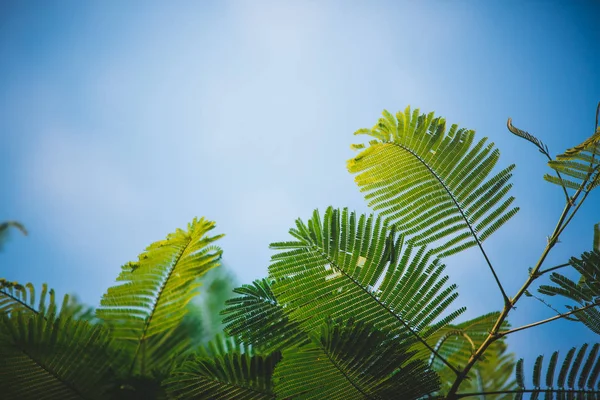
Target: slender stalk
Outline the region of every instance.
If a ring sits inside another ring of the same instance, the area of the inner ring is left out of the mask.
[[[528,297],[529,296],[530,296],[539,301],[547,307],[551,309],[553,311],[558,315],[562,314],[561,312],[556,309],[551,305],[541,298],[529,293]],[[577,321],[577,320],[573,318],[567,317],[564,318],[571,321]]]
[[[527,290],[534,280],[540,276],[540,269],[549,253],[557,242],[560,235],[569,224],[583,203],[590,191],[585,190],[588,181],[596,171],[591,171],[587,175],[576,192],[571,198],[567,197],[567,202],[552,234],[549,238],[548,242],[538,261],[524,284],[519,290],[514,297],[507,302],[505,297],[505,305],[498,319],[487,337],[480,346],[478,350],[472,355],[463,370],[453,384],[448,393],[447,399],[457,399],[463,397],[467,395],[457,395],[457,392],[463,380],[465,380],[470,370],[492,343],[504,336],[499,333],[500,328],[513,307]],[[600,112],[600,102],[597,107],[596,118],[596,125],[594,129],[596,131],[598,124],[598,119]],[[597,173],[590,185],[591,188],[599,178],[600,174]],[[584,195],[580,202],[575,206],[577,199],[583,190]],[[528,391],[519,390],[513,393],[523,393]],[[564,316],[556,316],[552,319],[557,319]],[[576,208],[569,215],[572,207]],[[592,157],[592,164],[595,157],[595,153]],[[477,395],[480,393],[476,393],[471,395]]]
[[[554,267],[539,271],[537,275],[538,275],[538,277],[545,274],[561,268],[566,267],[570,265],[570,263],[563,263],[565,264],[561,264]]]
[[[559,319],[564,318],[568,316],[590,308],[600,305],[600,304],[596,303],[592,303],[580,308],[576,308],[569,312],[561,314],[539,321],[516,328],[504,332],[500,332],[496,335],[502,337],[512,333],[531,328],[540,325]]]
[[[463,380],[467,378],[468,374],[473,366],[481,357],[490,345],[500,338],[498,335],[500,328],[511,310],[519,299],[525,292],[531,284],[537,278],[537,274],[550,251],[556,243],[558,239],[558,232],[563,228],[563,224],[572,206],[572,202],[567,202],[560,216],[553,233],[550,238],[543,252],[528,278],[524,284],[514,297],[505,305],[498,319],[494,325],[488,336],[483,342],[475,353],[471,355],[469,360],[458,377],[453,384],[448,393],[447,399],[457,399],[456,394]],[[581,188],[574,196],[575,199],[581,190]]]

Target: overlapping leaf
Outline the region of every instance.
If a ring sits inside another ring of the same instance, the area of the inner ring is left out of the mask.
[[[578,283],[559,273],[553,272],[550,276],[550,280],[556,285],[542,285],[538,289],[540,293],[552,296],[558,295],[577,302],[580,307],[588,306],[594,303],[598,303],[600,299],[600,252],[595,250],[590,252],[586,252],[579,258],[572,257],[569,262],[574,269],[581,275]],[[597,307],[591,307],[570,316],[579,320],[595,333],[600,334],[600,312]],[[567,309],[574,310],[574,306],[568,305]]]
[[[255,400],[274,399],[272,380],[273,370],[281,358],[281,353],[277,352],[267,355],[257,355],[248,347],[233,339],[227,340],[218,337],[215,342],[211,342],[208,350],[203,350],[194,357],[184,363],[174,371],[169,379],[164,383],[170,397],[176,399]]]
[[[499,158],[499,152],[492,143],[486,145],[487,137],[474,144],[474,131],[459,128],[453,124],[447,132],[445,120],[431,113],[420,115],[418,109],[412,110],[408,106],[405,111],[397,113],[395,118],[387,110],[372,129],[361,129],[354,134],[366,134],[376,139],[369,142],[369,147],[348,162],[348,171],[358,174],[355,179],[370,206],[392,223],[416,246],[435,242],[434,253],[441,257],[447,256],[482,242],[513,216],[519,209],[512,206],[513,197],[507,195],[512,186],[509,182],[514,164],[495,174],[491,174]],[[357,149],[365,146],[355,145]]]
[[[44,314],[50,307],[55,309],[55,294],[53,289],[48,290],[48,286],[43,284],[39,299],[40,300],[36,301],[36,292],[33,284],[29,283],[23,285],[16,282],[10,282],[0,278],[0,313],[5,314],[10,314],[16,312],[25,312],[40,313]]]
[[[26,399],[103,399],[110,386],[114,353],[110,347],[110,335],[107,329],[82,320],[75,320],[66,316],[68,311],[57,316],[55,312],[37,313],[28,311],[18,312],[13,311],[10,315],[5,313],[0,314],[0,392],[3,398]]]
[[[117,279],[121,284],[108,289],[101,301],[101,306],[97,311],[97,316],[108,323],[115,337],[128,342],[136,349],[134,357],[145,348],[144,342],[154,336],[162,335],[165,339],[169,337],[171,331],[180,324],[187,311],[186,306],[195,294],[199,285],[198,278],[212,268],[217,266],[221,251],[211,244],[223,235],[208,236],[209,231],[216,227],[214,223],[201,218],[192,220],[186,231],[179,229],[164,240],[153,243],[140,256],[138,262],[125,265]]]
[[[546,175],[545,179],[552,183],[563,185],[569,188],[577,190],[581,188],[584,192],[588,192],[600,185],[600,127],[598,126],[598,112],[596,118],[596,129],[593,135],[580,144],[557,156],[555,160],[549,161],[549,166],[568,178],[560,179],[550,175]],[[597,108],[600,110],[600,103]]]
[[[240,295],[227,301],[227,307],[223,310],[225,330],[229,335],[240,337],[246,343],[251,344],[265,352],[279,351],[289,346],[305,342],[308,335],[300,329],[297,321],[290,321],[283,307],[278,301],[272,291],[270,279],[262,279],[235,289],[234,292]]]
[[[277,282],[272,287],[277,300],[284,308],[291,321],[297,322],[301,330],[309,332],[320,326],[326,317],[346,319],[353,317],[358,320],[373,324],[376,328],[391,332],[406,343],[420,341],[448,324],[465,310],[460,309],[441,316],[457,296],[455,285],[444,286],[449,278],[442,275],[444,267],[423,248],[417,249],[403,243],[403,237],[389,230],[381,218],[363,215],[359,217],[346,209],[336,210],[329,207],[322,220],[317,210],[307,224],[297,219],[296,228],[289,230],[295,241],[272,243],[271,248],[281,251],[273,256],[269,271],[271,278]]]
[[[488,336],[499,316],[499,312],[492,312],[455,325],[449,325],[441,329],[429,338],[428,341],[444,359],[459,370],[465,366],[474,352]],[[432,368],[440,375],[443,388],[448,389],[456,378],[456,373],[437,357],[426,354],[426,349],[421,348],[419,352],[419,358],[429,356]],[[494,357],[498,360],[502,359],[508,362],[509,356],[504,354],[506,347],[503,340],[499,340],[490,347],[483,358],[476,366],[487,361],[488,355]],[[477,369],[471,371],[469,378],[471,383],[478,379],[476,375]],[[494,379],[486,376],[489,371],[485,370],[479,379]],[[508,323],[503,323],[503,329],[508,327]]]
[[[496,400],[507,399],[513,399],[514,395],[510,392],[518,388],[513,374],[515,369],[516,361],[514,354],[507,352],[507,344],[503,341],[497,341],[488,347],[485,353],[485,357],[474,365],[470,374],[471,379],[463,381],[460,387],[458,395],[464,395],[468,393],[473,393],[473,396],[467,396],[467,398],[475,398],[477,393],[496,393],[496,395],[481,396],[481,398],[490,398]]]
[[[522,391],[516,399],[523,399],[523,393],[531,393],[531,399],[537,399],[540,394],[544,394],[546,399],[598,399],[600,395],[599,385],[600,369],[600,359],[598,352],[600,345],[595,343],[587,353],[588,345],[584,344],[579,349],[573,348],[567,353],[562,363],[558,362],[559,352],[554,352],[545,369],[543,356],[539,356],[533,365],[532,384],[527,384],[522,359],[516,365],[516,375],[517,383]]]
[[[400,341],[392,339],[390,333],[382,332],[367,324],[352,322],[340,323],[329,320],[311,335],[312,343],[305,346],[289,349],[284,352],[283,359],[277,366],[274,377],[276,391],[278,398],[310,399],[385,399],[400,398],[408,400],[420,398],[439,390],[439,377],[421,360],[413,360],[407,345]]]

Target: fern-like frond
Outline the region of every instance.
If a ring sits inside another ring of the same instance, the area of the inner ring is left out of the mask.
[[[59,317],[54,313],[13,312],[9,314],[0,314],[0,392],[3,398],[28,399],[103,399],[108,390],[112,375],[111,367],[115,353],[110,347],[111,340],[109,331],[101,326],[91,324],[87,321],[77,320],[63,316]]]
[[[554,272],[550,275],[550,280],[556,285],[541,285],[538,289],[540,293],[552,296],[560,295],[576,302],[582,307],[590,305],[594,303],[598,303],[600,299],[600,252],[595,250],[590,252],[586,252],[579,258],[572,257],[568,263],[580,274],[580,280],[576,282],[561,274]],[[571,315],[572,318],[575,318],[582,322],[595,333],[600,334],[600,312],[597,307],[591,307]],[[573,306],[567,306],[568,309],[573,310]]]
[[[436,350],[443,359],[460,370],[467,364],[471,356],[475,351],[485,340],[499,316],[499,312],[492,312],[455,325],[449,325],[439,330],[427,340]],[[418,358],[429,356],[432,368],[440,375],[443,389],[449,389],[456,378],[456,374],[437,357],[433,357],[425,353],[425,349],[420,348]],[[504,354],[505,345],[503,340],[499,340],[492,345],[469,375],[470,382],[475,382],[476,379],[496,379],[488,376],[486,371],[481,377],[476,375],[477,367],[485,361],[491,355],[498,359],[503,358],[509,359],[508,354]],[[505,322],[501,327],[508,328],[509,324]],[[465,384],[460,387],[464,388]]]
[[[412,354],[407,351],[407,346],[400,341],[392,339],[388,333],[374,329],[371,325],[349,321],[345,323],[338,323],[328,320],[319,331],[313,332],[311,344],[284,351],[283,360],[276,366],[274,378],[276,395],[281,398],[324,399],[386,399],[401,398],[406,400],[420,398],[439,390],[439,377],[421,360],[411,360]]]
[[[583,192],[588,192],[592,190],[600,184],[600,127],[598,127],[594,134],[579,145],[567,150],[565,153],[557,156],[555,160],[549,161],[549,166],[566,177],[568,177],[568,187],[578,190],[581,188]],[[554,177],[547,175],[544,178],[552,183],[556,183]]]
[[[363,215],[359,217],[345,209],[339,210],[329,207],[322,220],[317,210],[307,224],[300,220],[296,220],[296,228],[289,230],[295,241],[270,244],[271,248],[281,251],[273,256],[268,274],[277,282],[273,285],[273,292],[291,320],[297,322],[301,330],[309,332],[320,326],[323,320],[328,317],[347,320],[352,317],[386,331],[394,332],[400,340],[410,343],[420,342],[426,345],[424,339],[449,323],[463,312],[464,308],[442,315],[457,296],[455,285],[446,286],[449,277],[442,275],[445,266],[422,247],[418,249],[404,244],[402,235],[396,235],[380,217]]]
[[[431,113],[420,115],[418,109],[412,110],[408,106],[405,111],[397,113],[395,119],[387,110],[374,128],[358,130],[355,134],[366,134],[375,138],[366,149],[348,162],[348,171],[358,174],[355,179],[370,206],[386,218],[386,222],[392,223],[416,246],[435,242],[434,253],[441,257],[450,255],[481,243],[514,215],[519,209],[512,206],[513,197],[507,195],[512,186],[509,182],[514,164],[495,174],[491,173],[498,160],[499,152],[492,143],[486,145],[487,137],[474,144],[474,131],[459,128],[453,124],[447,132],[445,120]]]
[[[0,279],[0,313],[5,314],[11,314],[15,312],[28,312],[45,314],[48,310],[52,311],[56,311],[55,294],[53,289],[48,290],[48,286],[44,283],[38,300],[36,303],[36,292],[34,286],[30,283],[23,285],[16,282],[10,282],[4,279]]]
[[[214,341],[210,342],[207,349],[203,349],[191,359],[185,362],[173,372],[164,385],[170,398],[179,399],[249,400],[274,399],[272,380],[273,370],[281,358],[281,353],[277,352],[267,355],[257,355],[249,348],[236,339],[228,339],[218,336]]]
[[[271,279],[261,279],[234,289],[235,293],[241,295],[226,301],[227,307],[221,312],[226,317],[222,320],[225,325],[225,332],[230,335],[240,337],[245,343],[250,344],[264,352],[279,351],[287,347],[308,341],[308,335],[299,328],[299,323],[295,321],[290,321],[283,307],[278,301],[271,288]]]
[[[561,365],[558,360],[559,356],[558,352],[554,352],[546,366],[544,364],[544,356],[539,356],[535,361],[531,375],[532,384],[527,384],[522,358],[517,364],[516,369],[517,383],[521,392],[517,398],[522,398],[523,393],[531,393],[533,399],[544,393],[547,399],[563,399],[567,398],[596,399],[600,397],[599,383],[600,369],[600,358],[598,352],[600,345],[595,343],[587,353],[588,345],[584,344],[578,350],[574,347],[568,352]]]
[[[528,132],[522,130],[513,126],[512,123],[512,119],[508,117],[507,126],[509,131],[515,135],[524,139],[530,142],[536,146],[540,152],[550,158],[551,158],[548,148],[543,142],[533,135]]]
[[[198,278],[211,269],[218,265],[221,253],[220,249],[210,245],[223,235],[208,236],[209,231],[215,228],[214,223],[201,218],[192,220],[186,231],[179,229],[164,240],[153,243],[140,256],[138,262],[125,265],[117,279],[121,284],[109,288],[101,300],[101,306],[97,310],[97,316],[109,324],[116,338],[129,342],[136,348],[134,358],[144,346],[144,342],[154,336],[168,333],[180,324],[187,311],[186,306],[195,294],[199,285]]]
[[[485,353],[485,358],[475,364],[470,373],[471,379],[463,381],[460,387],[458,395],[469,393],[499,393],[506,392],[502,395],[484,397],[496,400],[505,399],[513,399],[513,395],[510,392],[518,389],[513,373],[514,373],[516,363],[515,354],[507,352],[507,344],[503,341],[497,341],[488,347]],[[448,384],[444,382],[449,389]]]

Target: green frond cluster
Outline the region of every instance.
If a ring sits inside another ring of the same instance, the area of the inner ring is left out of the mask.
[[[241,295],[226,301],[227,306],[222,312],[226,333],[232,336],[239,337],[246,343],[251,344],[265,353],[279,350],[305,342],[308,338],[306,333],[299,328],[299,323],[295,321],[290,321],[283,307],[272,292],[270,279],[261,279],[234,289],[235,293]]]
[[[34,286],[30,283],[23,285],[16,282],[9,282],[4,279],[0,279],[0,314],[5,314],[9,315],[16,312],[22,312],[45,313],[49,306],[55,307],[55,294],[53,289],[48,290],[48,286],[45,284],[42,285],[39,301],[36,303],[36,294]]]
[[[113,379],[111,365],[116,353],[110,348],[111,339],[109,331],[101,326],[91,324],[87,321],[73,319],[67,316],[68,312],[62,312],[57,316],[56,312],[41,313],[26,311],[13,311],[9,314],[0,313],[0,392],[4,398],[27,399],[45,398],[50,399],[105,399]]]
[[[411,361],[412,356],[406,344],[391,337],[389,333],[378,330],[370,325],[350,320],[345,323],[328,320],[319,330],[311,334],[312,344],[284,351],[283,359],[277,367],[274,374],[275,390],[278,398],[327,399],[389,399],[396,398],[400,395],[407,400],[421,398],[439,390],[439,377],[421,360]]]
[[[428,342],[432,343],[441,356],[455,366],[464,366],[475,350],[481,345],[488,335],[500,314],[499,312],[492,312],[461,323],[448,325],[437,332],[432,337],[428,338]],[[440,362],[439,358],[430,357],[430,361],[435,370],[441,373],[448,369],[446,365]],[[509,326],[506,321],[501,327],[506,328]],[[447,373],[453,373],[449,369]]]
[[[600,184],[600,126],[594,134],[579,145],[567,150],[565,153],[557,156],[555,160],[549,161],[549,166],[561,174],[569,178],[561,179],[547,174],[544,178],[549,182],[561,185],[571,189],[578,190],[581,188],[584,192],[588,192],[592,190]]]
[[[268,274],[277,282],[273,285],[273,291],[279,303],[283,305],[291,320],[297,322],[303,331],[310,332],[321,325],[326,318],[343,319],[355,318],[383,330],[395,332],[401,340],[412,343],[420,337],[425,338],[448,324],[462,313],[464,309],[453,311],[444,317],[440,317],[457,296],[455,285],[444,286],[449,278],[442,275],[444,266],[423,248],[416,249],[410,244],[404,245],[402,235],[396,235],[380,217],[362,215],[358,217],[354,212],[350,213],[347,209],[339,210],[329,207],[322,219],[316,210],[307,224],[298,219],[290,233],[295,240],[271,244],[271,248],[281,251],[273,256]]]
[[[523,398],[523,393],[531,393],[532,399],[536,399],[540,394],[544,394],[546,399],[598,399],[600,384],[600,358],[598,354],[600,344],[593,345],[587,354],[588,344],[584,344],[579,349],[571,348],[560,365],[558,360],[559,356],[558,350],[552,354],[544,373],[544,367],[543,356],[538,356],[533,367],[531,386],[527,385],[523,365],[523,359],[518,360],[516,367],[516,379],[521,392],[516,396],[519,400]]]
[[[192,298],[195,290],[199,287],[198,278],[212,268],[217,266],[221,251],[217,248],[210,245],[223,235],[208,237],[207,233],[215,227],[215,223],[202,219],[194,219],[186,231],[179,229],[164,240],[153,243],[140,255],[138,263],[125,264],[117,280],[123,284],[109,288],[101,301],[101,306],[97,311],[97,316],[110,325],[118,338],[139,341],[170,330],[181,322],[186,312],[185,307]]]
[[[273,387],[271,379],[275,366],[281,358],[281,353],[276,352],[266,356],[254,354],[247,349],[236,348],[225,342],[226,346],[213,345],[210,356],[206,353],[200,353],[174,370],[170,378],[166,380],[165,386],[170,398],[179,399],[218,399],[253,400],[274,399]]]
[[[580,275],[579,281],[575,282],[569,278],[559,273],[554,272],[550,275],[550,279],[556,286],[542,285],[538,289],[540,293],[552,296],[558,295],[577,302],[581,307],[600,302],[600,252],[595,250],[590,252],[586,252],[582,254],[581,258],[571,258],[569,263]],[[597,307],[591,307],[573,314],[571,317],[577,319],[582,322],[595,333],[600,334],[600,312]],[[571,305],[566,307],[572,310],[574,309]]]
[[[366,149],[348,162],[348,171],[358,174],[355,179],[370,206],[407,237],[414,246],[436,243],[432,252],[440,257],[448,256],[482,242],[518,212],[518,208],[512,206],[514,198],[507,195],[512,186],[509,182],[514,164],[495,174],[491,174],[499,158],[499,152],[492,143],[486,144],[487,138],[474,143],[474,130],[459,129],[455,124],[446,132],[446,122],[432,113],[419,115],[419,110],[407,107],[404,112],[398,112],[395,117],[386,110],[373,129],[360,129],[354,134],[366,134],[374,138]]]
[[[428,342],[432,345],[440,356],[459,369],[465,366],[474,352],[484,341],[501,313],[493,312],[475,318],[456,325],[449,325],[441,329],[429,338]],[[460,388],[460,392],[472,392],[508,390],[514,386],[514,382],[511,378],[515,363],[515,355],[506,352],[506,345],[504,340],[498,340],[489,347],[481,361],[476,364]],[[437,372],[441,379],[442,385],[442,393],[450,388],[456,377],[456,373],[438,358],[428,354],[421,348],[417,358],[429,358],[431,367]],[[503,329],[508,328],[509,324],[505,322],[502,326]]]

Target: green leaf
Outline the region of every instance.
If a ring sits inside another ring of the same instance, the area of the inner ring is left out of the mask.
[[[26,399],[44,398],[61,399],[104,399],[114,378],[111,366],[119,364],[114,351],[110,348],[111,340],[109,331],[101,326],[91,324],[87,321],[73,319],[61,314],[60,318],[54,313],[34,313],[27,311],[0,314],[0,391],[5,398]]]
[[[548,147],[540,140],[528,132],[522,130],[513,126],[512,123],[512,119],[508,117],[507,126],[511,133],[528,141],[535,145],[541,153],[546,155],[550,158]]]
[[[130,263],[124,266],[117,280],[122,284],[109,288],[101,300],[101,306],[97,310],[97,316],[108,324],[116,338],[129,344],[133,354],[134,362],[138,361],[137,356],[149,347],[145,345],[146,341],[156,336],[158,341],[166,340],[181,322],[187,312],[186,306],[197,292],[199,285],[198,278],[211,269],[219,265],[221,250],[211,244],[224,235],[208,236],[209,232],[216,227],[214,223],[201,218],[192,220],[186,231],[179,229],[164,240],[153,243],[140,255],[138,263]],[[143,375],[144,363],[139,365]]]
[[[454,124],[446,132],[446,121],[432,114],[420,115],[418,108],[412,112],[408,106],[404,113],[397,113],[395,120],[386,110],[376,126],[370,130],[361,130],[356,133],[367,134],[375,138],[366,149],[349,161],[347,165],[349,172],[356,174],[355,180],[370,206],[405,235],[408,241],[416,245],[433,244],[433,253],[442,258],[476,245],[486,239],[517,212],[518,208],[512,207],[513,197],[507,195],[512,186],[509,182],[514,164],[492,175],[500,154],[492,143],[486,145],[487,137],[474,144],[474,131],[459,128]]]
[[[320,399],[388,399],[397,398],[400,393],[405,400],[420,398],[431,394],[439,389],[439,377],[421,360],[411,360],[412,354],[407,352],[408,346],[400,340],[390,340],[390,333],[380,331],[367,324],[350,320],[345,323],[328,321],[320,329],[312,334],[312,344],[283,351],[283,359],[276,367],[274,377],[277,398]]]
[[[267,355],[256,355],[247,347],[241,346],[238,341],[217,338],[215,342],[209,343],[209,350],[203,350],[191,359],[185,362],[172,373],[171,377],[166,380],[165,385],[167,392],[172,399],[198,399],[251,400],[274,399],[272,380],[273,370],[281,358],[281,353],[277,352]]]
[[[272,288],[279,304],[283,306],[291,321],[297,322],[302,331],[309,332],[318,327],[328,317],[346,319],[353,317],[366,323],[372,323],[376,328],[391,331],[406,343],[424,342],[427,337],[448,324],[463,312],[464,308],[442,315],[457,296],[455,285],[445,286],[448,277],[442,275],[444,267],[423,248],[415,249],[410,245],[404,245],[402,235],[396,236],[379,217],[363,215],[359,217],[345,209],[340,211],[329,207],[322,220],[317,210],[307,225],[300,220],[296,220],[296,228],[289,232],[297,241],[270,244],[272,249],[282,250],[273,256],[269,270],[270,278],[276,281]]]
[[[559,173],[569,178],[563,180],[564,186],[578,190],[580,187],[584,192],[588,192],[597,187],[600,182],[600,127],[597,127],[594,134],[580,144],[566,151],[562,154],[557,156],[555,160],[548,161],[548,165]],[[561,184],[554,178],[550,179],[547,175],[545,178],[552,183],[556,183]]]
[[[560,296],[576,302],[580,307],[589,306],[594,303],[598,303],[600,296],[600,252],[595,250],[590,252],[584,252],[580,258],[571,257],[569,263],[580,275],[579,281],[575,282],[568,277],[558,273],[554,272],[550,275],[550,279],[554,285],[541,285],[538,290],[540,293],[551,296]],[[600,312],[597,307],[591,307],[571,315],[571,317],[580,321],[595,333],[600,334]],[[566,306],[570,311],[575,309],[571,306]]]
[[[595,344],[589,352],[587,352],[588,345],[584,344],[578,349],[572,348],[563,361],[556,381],[556,385],[553,385],[558,357],[558,352],[553,353],[546,371],[545,387],[541,387],[541,372],[543,369],[542,356],[539,356],[536,360],[533,371],[533,386],[529,387],[527,386],[523,377],[523,359],[519,360],[516,371],[517,381],[521,390],[526,390],[532,393],[532,397],[545,392],[546,398],[558,399],[569,398],[575,398],[572,396],[582,396],[581,398],[595,399],[600,395],[600,391],[597,386],[600,369],[600,359],[598,356],[598,351],[600,344]]]
[[[456,325],[447,325],[426,340],[438,351],[438,353],[452,365],[461,368],[467,364],[472,354],[485,340],[499,316],[499,312],[493,312],[475,318]],[[498,340],[487,349],[484,359],[478,362],[472,370],[468,380],[461,385],[461,392],[465,392],[467,387],[475,391],[481,391],[477,384],[483,384],[486,390],[501,390],[512,386],[513,382],[509,380],[515,363],[513,354],[506,353],[506,345],[503,340]],[[438,358],[432,357],[421,348],[416,358],[430,357],[430,363],[433,369],[440,375],[443,389],[449,389],[456,378],[456,374]],[[493,367],[488,367],[489,363],[498,367],[498,374],[493,374]],[[502,326],[503,331],[510,326],[505,322]],[[503,376],[501,372],[507,372]]]
[[[56,310],[55,298],[55,294],[53,289],[48,290],[47,284],[43,284],[39,299],[36,303],[36,292],[33,284],[29,283],[22,285],[17,282],[10,282],[0,278],[0,313],[9,314],[16,312],[28,312],[45,314],[49,310]]]
[[[244,342],[252,345],[264,352],[278,351],[290,346],[306,342],[308,338],[307,334],[299,328],[299,322],[290,321],[283,308],[273,293],[271,280],[267,279],[256,280],[251,284],[247,284],[235,289],[234,292],[240,295],[227,301],[227,306],[221,313],[226,316],[223,320],[226,333],[232,336],[239,336]]]

